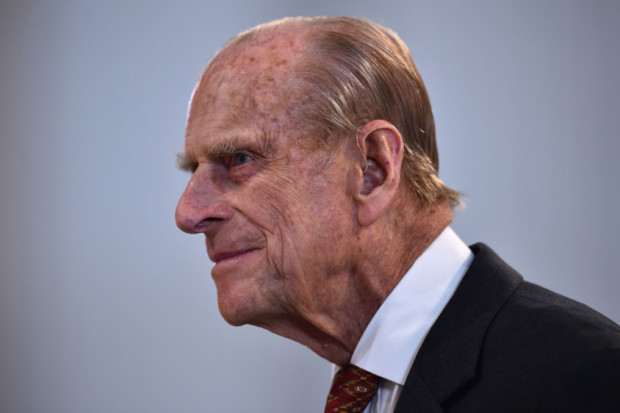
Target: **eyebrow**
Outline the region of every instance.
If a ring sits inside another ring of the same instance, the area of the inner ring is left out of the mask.
[[[245,137],[237,135],[234,135],[209,147],[207,151],[208,156],[212,158],[217,158],[226,156],[245,151],[249,152],[264,159],[272,157],[277,153],[277,149],[272,140],[265,137],[255,140],[251,140]],[[193,173],[198,165],[198,161],[184,152],[181,152],[176,155],[177,166],[180,170]]]
[[[197,167],[197,162],[191,158],[183,152],[176,153],[176,164],[178,169],[185,172],[193,173]]]

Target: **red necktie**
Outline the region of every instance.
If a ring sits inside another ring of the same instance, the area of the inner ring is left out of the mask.
[[[339,371],[334,378],[333,383],[328,396],[324,413],[333,413],[338,412],[343,413],[362,412],[366,407],[377,391],[378,387],[379,377],[351,364]]]

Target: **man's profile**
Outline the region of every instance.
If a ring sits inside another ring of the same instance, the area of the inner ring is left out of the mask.
[[[263,25],[236,36],[213,58],[195,88],[190,107],[181,167],[193,173],[176,209],[177,226],[189,233],[204,233],[221,314],[232,325],[252,324],[301,343],[335,365],[337,372],[326,411],[408,412],[461,411],[617,411],[620,407],[620,327],[585,306],[527,282],[483,243],[467,247],[449,227],[460,195],[439,180],[434,121],[426,89],[405,44],[392,31],[367,20],[342,17],[285,19]]]

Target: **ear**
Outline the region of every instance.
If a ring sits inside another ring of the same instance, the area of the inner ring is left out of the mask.
[[[399,187],[402,161],[404,152],[402,137],[396,127],[387,121],[379,120],[374,120],[362,126],[357,133],[357,143],[363,157],[359,164],[362,178],[358,182],[355,194],[355,198],[358,204],[358,221],[360,225],[367,226],[373,223],[382,215],[393,199]]]

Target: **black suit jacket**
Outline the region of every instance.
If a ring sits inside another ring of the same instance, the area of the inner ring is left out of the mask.
[[[401,393],[395,413],[457,412],[620,412],[620,326],[584,305],[527,282],[485,245],[478,244],[471,247],[476,257],[454,295],[428,334],[417,356]]]

